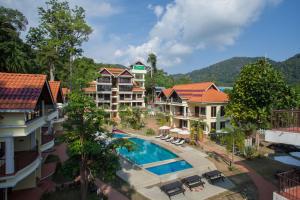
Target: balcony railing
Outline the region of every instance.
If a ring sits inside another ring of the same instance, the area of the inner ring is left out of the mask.
[[[0,177],[13,175],[17,173],[19,171],[23,169],[30,164],[36,160],[39,155],[38,151],[17,151],[19,152],[14,152],[14,161],[15,173],[13,174],[7,174],[6,172],[5,159],[1,159],[0,166],[1,164],[0,171]]]
[[[98,78],[98,83],[112,83],[111,79],[108,77],[101,77],[103,78]]]
[[[274,130],[278,130],[290,132],[295,132],[300,133],[300,110],[274,110],[272,113],[271,123],[272,125],[272,129]]]
[[[292,170],[290,171],[289,171],[278,174],[279,182],[279,193],[285,197],[289,199],[298,200],[300,199],[300,171],[298,170]]]
[[[42,134],[42,145],[43,145],[50,142],[50,141],[54,140],[54,138],[53,134]]]

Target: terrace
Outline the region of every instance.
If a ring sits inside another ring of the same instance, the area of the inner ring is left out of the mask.
[[[266,130],[265,135],[265,140],[269,142],[280,143],[295,145],[299,145],[300,135],[300,110],[276,110],[272,112],[271,124],[272,126],[270,130]]]
[[[294,200],[299,200],[300,198],[300,171],[298,170],[292,170],[290,171],[289,171],[278,174],[279,180],[279,194],[289,199]]]

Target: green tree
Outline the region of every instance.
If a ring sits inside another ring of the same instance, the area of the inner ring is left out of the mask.
[[[103,126],[109,117],[108,114],[101,109],[97,108],[93,100],[80,91],[70,93],[69,100],[66,110],[66,114],[68,117],[64,124],[66,132],[64,139],[68,146],[69,154],[71,160],[79,163],[81,188],[81,199],[85,200],[87,196],[88,180],[89,175],[100,176],[104,179],[111,179],[120,167],[117,155],[115,150],[119,147],[124,146],[130,149],[131,143],[127,140],[120,139],[109,142],[106,138],[111,135],[103,135],[104,130]],[[97,131],[100,135],[96,135]]]
[[[206,122],[203,121],[203,119],[199,119],[197,120],[193,120],[191,123],[191,127],[194,132],[194,138],[190,138],[193,140],[198,140],[202,141],[203,139],[203,134],[204,134],[203,132],[207,126]]]
[[[17,10],[12,9],[1,6],[0,9],[0,53],[1,51],[0,58],[0,71],[11,72],[26,72],[28,67],[31,63],[32,49],[28,48],[28,46],[24,43],[20,37],[20,33],[26,29],[27,21],[26,17],[22,13]]]
[[[92,59],[84,57],[80,58],[75,59],[73,66],[73,74],[71,78],[73,89],[77,89],[80,90],[85,87],[87,87],[89,82],[94,81],[99,75],[97,72],[97,66]]]
[[[233,125],[241,127],[249,123],[255,125],[258,129],[267,127],[272,109],[281,109],[292,108],[296,106],[296,96],[295,91],[286,84],[281,74],[277,71],[265,60],[258,60],[256,63],[245,65],[235,83],[232,91],[229,95],[230,100],[228,106],[226,106],[226,113],[231,119]]]
[[[39,62],[42,64],[47,65],[50,76],[50,80],[54,80],[57,75],[60,80],[70,80],[73,71],[72,67],[74,57],[81,55],[82,51],[81,46],[83,42],[88,40],[88,35],[93,31],[87,24],[85,20],[85,12],[83,8],[77,6],[71,9],[67,1],[61,2],[57,0],[50,0],[46,2],[47,8],[39,7],[38,9],[38,13],[40,17],[40,24],[36,27],[30,28],[29,32],[27,36],[27,41],[34,49],[38,51],[39,57]]]
[[[121,106],[119,109],[119,115],[121,119],[121,122],[123,126],[128,127],[128,126],[134,129],[141,129],[144,125],[144,123],[142,117],[143,113],[141,109],[137,107]]]

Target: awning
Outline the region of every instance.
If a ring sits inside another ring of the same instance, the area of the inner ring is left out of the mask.
[[[167,126],[163,126],[158,129],[160,130],[169,130],[171,128]]]

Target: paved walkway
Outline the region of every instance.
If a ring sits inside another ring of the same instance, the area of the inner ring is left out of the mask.
[[[270,182],[265,179],[254,170],[250,167],[245,164],[239,157],[235,156],[234,158],[236,161],[234,162],[237,168],[241,171],[247,173],[252,180],[256,186],[258,190],[259,199],[262,200],[268,200],[273,198],[273,192],[277,190],[276,186],[274,185]],[[219,154],[224,155],[224,151],[226,151],[225,149],[221,150],[220,148],[222,148],[220,146],[216,147],[213,145],[208,145],[202,142],[201,141],[201,145],[207,152],[207,150],[212,152],[214,151]]]
[[[107,195],[108,199],[111,200],[129,200],[128,198],[113,188],[109,185],[106,184],[98,179],[96,179],[96,183],[98,187],[100,187],[104,194]]]

